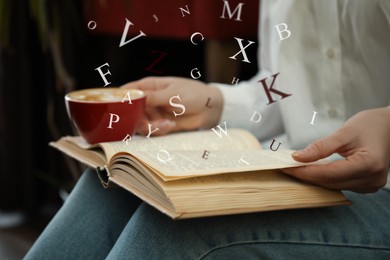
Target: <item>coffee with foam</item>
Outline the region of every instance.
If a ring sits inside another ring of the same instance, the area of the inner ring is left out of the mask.
[[[86,89],[75,91],[68,93],[67,98],[74,100],[85,102],[120,102],[125,100],[125,102],[129,100],[129,94],[132,101],[139,98],[144,97],[144,92],[134,89],[112,88],[94,88],[92,89]]]

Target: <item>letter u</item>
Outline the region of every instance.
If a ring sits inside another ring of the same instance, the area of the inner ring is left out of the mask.
[[[272,144],[271,142],[270,149],[273,151],[277,151],[279,148],[281,144],[279,141],[279,144],[276,149],[273,149],[273,145],[275,141],[275,139],[273,139]]]

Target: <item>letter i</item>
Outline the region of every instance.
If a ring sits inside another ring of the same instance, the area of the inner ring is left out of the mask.
[[[313,111],[313,114],[312,119],[310,123],[312,125],[314,125],[314,121],[316,116],[316,114],[319,112]]]

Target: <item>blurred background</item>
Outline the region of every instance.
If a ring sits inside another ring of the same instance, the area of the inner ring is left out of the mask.
[[[199,80],[232,84],[233,79],[245,80],[254,75],[258,69],[256,56],[259,1],[231,0],[192,0],[153,1],[131,0],[88,0],[78,1],[34,0],[24,1],[0,0],[0,216],[0,259],[21,259],[48,222],[61,206],[85,167],[48,146],[48,142],[56,140],[65,135],[75,135],[64,106],[64,95],[71,90],[104,86],[103,80],[95,69],[108,62],[111,75],[106,75],[112,86],[119,86],[127,82],[147,76],[180,76],[190,78],[192,69],[197,68],[201,74]],[[243,62],[239,54],[235,60],[228,58],[241,50],[234,37],[256,42],[245,50],[251,63]],[[131,22],[126,40],[139,35],[140,30],[146,34],[121,47],[119,45],[127,19]],[[198,35],[194,38],[198,44],[191,43],[191,35],[198,32],[203,35],[204,41]]]

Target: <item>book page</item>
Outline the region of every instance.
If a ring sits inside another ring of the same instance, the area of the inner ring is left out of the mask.
[[[66,138],[62,138],[56,142],[50,142],[49,145],[63,152],[69,156],[93,168],[102,167],[108,163],[106,159],[103,151],[99,147],[95,146],[88,150],[84,149],[72,142],[69,142]]]
[[[153,151],[153,155],[157,151],[163,150],[168,151],[172,150],[181,151],[189,151],[193,150],[202,151],[206,150],[210,151],[219,150],[237,150],[260,149],[261,146],[258,140],[248,131],[240,129],[227,129],[227,135],[222,134],[222,138],[210,130],[206,130],[176,133],[158,137],[152,137],[148,138],[139,136],[134,136],[131,140],[126,143],[125,141],[103,143],[99,144],[104,150],[109,160],[117,153],[121,152],[132,153],[136,151]]]
[[[169,151],[169,156],[165,153],[137,151],[131,154],[136,158],[155,170],[158,175],[165,181],[174,180],[185,178],[215,174],[226,173],[250,171],[276,169],[301,166],[311,164],[328,163],[323,160],[311,163],[300,163],[292,159],[291,154],[294,151],[288,150],[280,150],[276,151],[266,150],[220,150],[210,151],[206,158],[202,149],[198,151]]]

